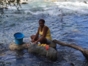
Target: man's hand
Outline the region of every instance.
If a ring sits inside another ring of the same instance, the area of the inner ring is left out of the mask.
[[[34,42],[34,39],[32,39],[31,42]]]
[[[39,43],[37,42],[39,41],[36,41],[32,43],[36,44]]]

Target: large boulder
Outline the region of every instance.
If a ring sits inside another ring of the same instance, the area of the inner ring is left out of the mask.
[[[36,44],[29,44],[28,51],[30,53],[36,54],[47,57],[49,59],[53,61],[56,61],[57,59],[57,52],[54,48],[50,47],[49,46],[49,50],[48,48],[47,50],[45,46],[40,46]]]

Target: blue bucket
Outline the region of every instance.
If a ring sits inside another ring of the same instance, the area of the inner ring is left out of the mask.
[[[23,34],[19,32],[18,32],[14,34],[15,40],[15,44],[19,45],[23,44],[23,42],[24,34]]]

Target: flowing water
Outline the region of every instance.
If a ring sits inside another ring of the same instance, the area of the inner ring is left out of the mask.
[[[61,2],[59,3],[47,2],[36,0],[37,1],[30,2],[27,4],[22,4],[20,10],[18,11],[15,6],[9,6],[7,10],[4,10],[4,14],[1,14],[0,17],[0,54],[0,66],[6,65],[7,66],[86,66],[88,65],[86,60],[85,58],[80,51],[67,47],[62,47],[64,46],[57,45],[58,55],[58,60],[55,62],[50,61],[43,57],[38,56],[30,54],[25,50],[24,51],[19,57],[16,53],[16,52],[11,51],[8,49],[8,45],[12,42],[14,42],[14,33],[18,32],[22,32],[25,36],[24,41],[29,41],[31,35],[36,33],[38,26],[38,20],[42,18],[45,19],[47,27],[48,25],[51,31],[52,37],[54,39],[55,39],[70,43],[74,43],[84,48],[88,48],[88,29],[88,12],[87,14],[88,9],[87,4],[79,3],[75,3],[75,5],[71,2]]]

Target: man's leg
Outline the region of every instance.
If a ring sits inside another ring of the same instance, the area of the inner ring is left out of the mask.
[[[47,39],[45,38],[41,40],[40,43],[43,44],[47,44]]]
[[[31,35],[30,37],[32,41],[35,37],[35,40],[34,41],[38,40],[38,36],[36,39],[35,36],[35,35]]]

